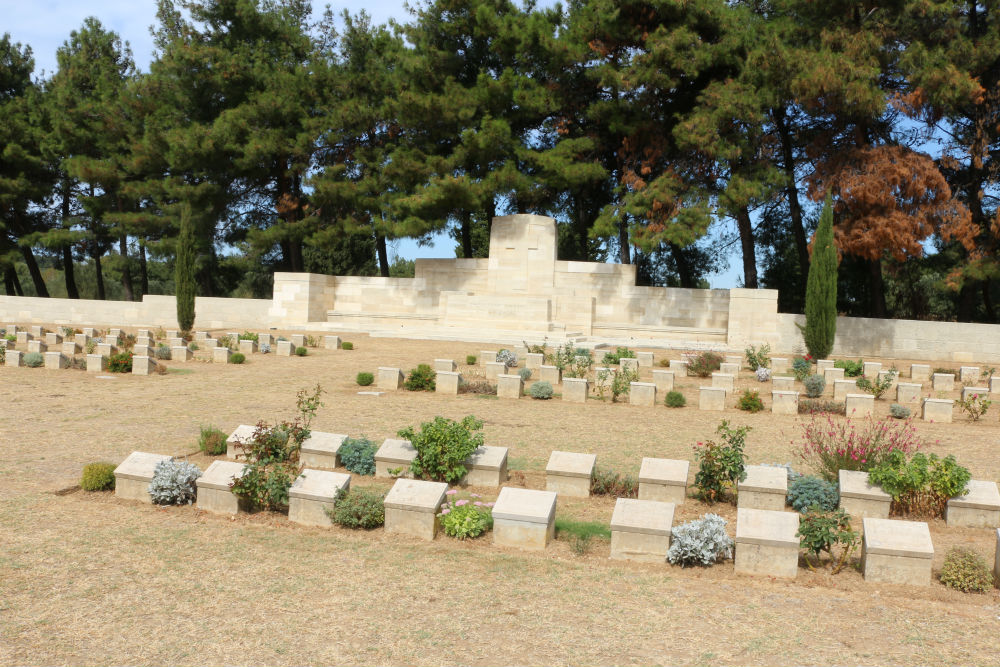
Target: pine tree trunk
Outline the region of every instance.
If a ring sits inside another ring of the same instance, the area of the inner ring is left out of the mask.
[[[387,248],[385,236],[376,232],[375,236],[378,261],[379,265],[380,275],[383,277],[389,277],[389,265],[387,257]]]
[[[589,225],[584,214],[583,207],[579,200],[579,196],[576,199],[576,219],[574,222],[578,244],[579,252],[577,259],[581,261],[589,261]]]
[[[49,294],[36,260],[30,247],[22,246],[20,249],[25,261],[34,285],[37,296],[48,298]]]
[[[461,239],[463,258],[472,258],[473,254],[471,232],[471,223],[468,215],[463,211],[461,214]]]
[[[985,279],[982,284],[982,292],[983,304],[987,321],[993,324],[997,319],[996,314],[991,295],[991,279]]]
[[[106,293],[105,289],[101,259],[99,254],[95,253],[93,256],[95,268],[96,283],[97,291],[97,299],[102,300],[106,300]]]
[[[23,296],[23,290],[18,279],[17,274],[13,266],[7,266],[4,271],[4,279],[6,291],[8,296]]]
[[[785,117],[785,109],[775,109],[773,114],[776,126],[778,130],[781,143],[783,170],[787,179],[786,194],[788,198],[791,221],[791,227],[799,261],[801,279],[800,281],[803,297],[805,293],[806,276],[808,272],[809,262],[808,244],[804,227],[802,212],[795,175],[795,165],[791,135]]]
[[[302,241],[293,239],[289,241],[290,258],[291,268],[292,272],[304,272],[303,249]]]
[[[693,268],[687,257],[685,256],[681,247],[671,242],[669,246],[676,265],[681,287],[686,288],[695,288],[694,273]]]
[[[496,202],[495,197],[491,196],[488,200],[486,208],[487,224],[487,237],[491,237],[492,225],[493,220],[497,213],[496,208]]]
[[[72,252],[72,245],[67,245],[62,248],[65,284],[68,298],[73,299],[79,299],[79,294],[75,279]],[[69,222],[70,214],[70,185],[68,180],[65,180],[63,184],[62,200],[61,209],[63,226],[68,230],[71,226]]]
[[[957,316],[957,321],[962,322],[971,322],[973,319],[973,315],[976,293],[977,281],[966,280],[959,292]]]
[[[758,289],[758,280],[753,232],[749,210],[744,206],[738,209],[736,216],[741,243],[744,275],[744,288]]]
[[[631,264],[631,256],[627,221],[624,215],[619,219],[618,228],[619,254],[619,262],[624,265]]]
[[[149,293],[148,271],[146,250],[144,242],[140,241],[139,244],[140,254],[139,258],[141,295],[139,295],[141,301],[143,296]]]
[[[871,301],[870,305],[871,317],[883,319],[887,317],[887,311],[884,290],[884,283],[881,268],[881,261],[877,260],[868,260],[870,284],[871,296],[870,294]]]
[[[135,301],[134,296],[128,251],[127,236],[123,235],[119,237],[119,251],[123,262],[122,281],[126,301]]]

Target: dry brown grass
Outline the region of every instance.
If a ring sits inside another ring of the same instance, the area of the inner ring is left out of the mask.
[[[747,451],[750,462],[797,462],[791,443],[803,418],[728,411],[722,414],[593,402],[586,404],[411,393],[358,396],[355,373],[385,364],[409,369],[440,356],[462,360],[491,345],[347,337],[358,348],[351,352],[316,350],[307,359],[254,355],[245,366],[168,363],[191,373],[103,379],[78,371],[0,368],[6,404],[0,420],[0,664],[474,664],[925,664],[996,664],[1000,655],[1000,594],[963,595],[935,583],[925,588],[866,584],[853,568],[837,576],[801,569],[793,582],[735,575],[731,562],[705,570],[610,562],[607,541],[593,541],[588,555],[578,557],[563,538],[539,555],[494,547],[487,539],[459,543],[442,536],[432,543],[372,532],[302,528],[268,512],[230,520],[186,508],[154,508],[100,494],[54,492],[76,484],[83,464],[96,460],[120,461],[133,449],[179,455],[194,450],[200,424],[214,424],[229,432],[236,424],[293,417],[296,390],[319,383],[329,392],[313,428],[381,439],[438,415],[457,419],[471,413],[484,420],[487,443],[510,447],[511,464],[530,487],[541,487],[547,454],[554,449],[595,452],[599,465],[635,474],[642,456],[691,457],[691,444],[711,436],[720,418],[752,425]],[[980,480],[1000,478],[997,409],[981,421],[916,426],[937,453],[954,453]],[[949,528],[931,521],[937,571],[949,546],[965,544],[992,559],[993,531]],[[581,520],[609,521],[613,499],[560,499],[559,515]],[[708,507],[692,501],[678,509],[676,522],[698,517]],[[691,406],[696,405],[699,379],[680,382]],[[718,504],[711,509],[734,521],[734,508]],[[759,386],[746,372],[739,385]]]

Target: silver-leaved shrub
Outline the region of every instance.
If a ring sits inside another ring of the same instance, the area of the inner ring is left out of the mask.
[[[666,559],[672,564],[684,566],[700,565],[707,566],[713,565],[720,560],[732,557],[734,542],[725,531],[726,520],[717,514],[707,513],[700,519],[687,522],[673,529],[671,533],[671,542]]]
[[[196,480],[202,475],[202,471],[195,465],[187,462],[170,459],[160,461],[156,466],[148,491],[154,503],[163,505],[193,503],[196,498]]]

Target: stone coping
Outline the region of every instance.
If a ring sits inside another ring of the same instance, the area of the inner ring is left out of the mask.
[[[482,445],[475,450],[464,462],[468,467],[485,470],[492,470],[499,471],[506,463],[508,455],[508,448],[504,447],[490,446]]]
[[[196,481],[198,488],[202,488],[229,491],[231,483],[236,479],[242,477],[247,467],[245,464],[233,461],[215,460]]]
[[[448,483],[399,478],[387,495],[384,502],[386,508],[397,509],[425,513],[436,513],[444,501],[448,487]]]
[[[990,510],[1000,510],[1000,490],[995,482],[982,480],[969,480],[968,485],[968,492],[964,495],[952,497],[948,502],[950,507]]]
[[[738,491],[762,492],[767,493],[785,493],[787,489],[787,470],[782,467],[754,465],[745,466],[746,474],[746,479],[738,483]]]
[[[552,451],[546,467],[546,473],[574,477],[581,477],[590,478],[593,474],[596,463],[596,454],[590,454],[556,451]]]
[[[652,483],[673,486],[686,486],[690,465],[689,460],[679,460],[644,457],[641,463],[638,482],[643,483]]]
[[[799,549],[799,539],[796,535],[799,527],[799,517],[798,513],[755,509],[738,508],[735,543],[752,544],[763,546],[785,547]]]
[[[289,489],[289,497],[324,502],[334,501],[339,490],[345,490],[350,486],[351,475],[343,473],[310,469],[304,469]]]
[[[379,448],[375,455],[375,459],[393,463],[411,464],[417,456],[417,451],[408,440],[396,439],[386,439]]]
[[[862,471],[842,470],[838,472],[839,495],[843,497],[890,502],[892,497],[878,486],[869,483],[869,473]]]
[[[156,465],[161,461],[166,460],[172,460],[173,456],[134,451],[120,464],[114,469],[114,476],[126,479],[131,479],[141,481],[147,481],[151,479],[154,473]]]
[[[933,546],[927,523],[887,519],[863,518],[863,528],[866,553],[925,559],[931,559],[933,555]]]
[[[659,501],[618,498],[614,510],[610,525],[612,530],[663,536],[670,536],[675,507],[673,503]]]
[[[348,437],[347,435],[330,433],[317,431],[311,431],[309,437],[301,444],[301,452],[307,453],[328,454],[336,454],[339,450],[344,440]]]
[[[234,444],[239,443],[244,444],[252,440],[255,432],[256,432],[256,427],[251,425],[241,424],[229,435],[226,441],[227,443]]]
[[[554,518],[556,506],[557,493],[555,492],[508,487],[503,487],[495,502],[492,514],[494,519],[518,521],[530,523],[549,524]]]

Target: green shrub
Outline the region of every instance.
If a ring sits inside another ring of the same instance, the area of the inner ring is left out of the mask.
[[[297,356],[303,357],[308,355],[308,348],[304,346],[297,346],[294,351]]]
[[[602,363],[609,366],[618,365],[622,358],[635,358],[635,352],[626,347],[617,347],[616,352],[606,352],[602,359]]]
[[[911,415],[911,409],[897,403],[892,403],[889,407],[889,411],[891,416],[896,419],[908,419]]]
[[[242,364],[245,362],[246,358],[244,354],[239,352],[234,352],[236,353],[231,354],[229,358],[229,363],[234,364]]]
[[[741,410],[754,413],[764,410],[764,405],[759,395],[759,391],[755,389],[746,389],[742,394],[737,401],[736,407]]]
[[[619,396],[630,394],[631,383],[638,381],[638,370],[627,368],[614,367],[600,370],[597,375],[597,390],[599,397],[603,400],[606,391],[610,390],[613,403],[618,401]]]
[[[259,334],[246,331],[238,335],[238,340],[248,340],[252,341],[256,343],[259,342]]]
[[[554,393],[552,385],[547,381],[538,381],[531,385],[528,390],[528,395],[534,399],[545,400],[551,399]]]
[[[188,345],[188,349],[193,352],[199,351],[200,347],[197,343],[198,342],[192,342]]]
[[[636,498],[638,494],[638,479],[630,475],[617,473],[611,470],[597,468],[591,482],[591,495],[604,495],[627,498]]]
[[[429,364],[419,364],[416,368],[411,370],[404,383],[404,387],[408,390],[413,391],[435,391],[435,386],[436,374]]]
[[[881,398],[891,387],[896,375],[896,369],[891,369],[884,375],[882,375],[873,380],[863,377],[857,377],[856,386],[863,391],[872,394],[876,400]]]
[[[749,368],[755,372],[760,368],[769,368],[770,364],[770,348],[769,344],[765,343],[759,349],[752,345],[748,346],[745,350],[745,357]]]
[[[17,338],[18,337],[14,334],[6,334],[4,337],[6,341],[11,342],[16,342]]]
[[[353,350],[353,343],[351,342],[346,342],[346,341],[341,343],[341,349],[344,350]]]
[[[198,444],[199,450],[210,456],[218,456],[227,453],[227,440],[228,436],[221,430],[213,426],[201,426]]]
[[[115,480],[114,471],[116,467],[114,464],[103,462],[95,462],[84,466],[80,483],[81,488],[86,491],[96,491],[113,490],[115,487]]]
[[[687,369],[688,375],[700,377],[710,377],[712,372],[718,371],[724,359],[723,355],[717,352],[709,351],[704,351],[688,361]]]
[[[483,444],[482,422],[471,415],[458,422],[438,416],[431,422],[423,422],[420,432],[411,427],[398,431],[398,436],[410,441],[412,446],[417,450],[417,454],[410,468],[415,477],[457,483],[467,472],[464,462],[475,450]]]
[[[818,398],[824,393],[826,381],[824,375],[814,374],[805,378],[804,383],[806,391],[806,395],[811,398]]]
[[[973,393],[966,398],[960,399],[956,401],[957,405],[970,417],[972,421],[978,421],[986,413],[992,402],[987,395]]]
[[[844,369],[845,373],[844,372],[845,377],[860,377],[863,373],[863,358],[856,361],[850,360],[836,360],[834,363],[834,367]]]
[[[493,524],[492,511],[493,503],[484,503],[478,494],[457,494],[456,490],[452,489],[447,492],[447,499],[438,516],[442,530],[446,535],[460,539],[476,538],[492,528]]]
[[[896,450],[890,452],[880,463],[869,470],[869,480],[871,484],[881,486],[884,491],[892,496],[892,511],[898,514],[943,517],[948,499],[966,493],[971,474],[968,469],[959,465],[952,454],[942,459],[935,454],[925,455],[919,452],[915,453],[908,459],[904,452]]]
[[[522,368],[518,370],[518,374],[522,381],[525,382],[531,378],[532,374],[532,370],[527,368]]]
[[[306,335],[304,341],[306,346],[310,347],[315,348],[319,346],[319,338],[311,335]]]
[[[673,528],[667,558],[670,563],[684,567],[696,565],[711,566],[720,560],[732,557],[734,542],[725,531],[726,520],[715,514],[710,513],[697,520],[689,521]]]
[[[359,372],[356,377],[356,383],[360,386],[369,386],[373,384],[374,380],[374,374],[370,372]]]
[[[156,348],[155,353],[155,358],[159,360],[171,360],[172,356],[171,353],[171,349],[167,346],[162,344]]]
[[[170,459],[160,461],[156,464],[148,491],[152,502],[159,505],[192,504],[196,499],[197,493],[196,480],[202,475],[202,471],[195,465],[185,461],[178,461]]]
[[[813,416],[803,427],[799,456],[822,477],[828,481],[838,482],[839,470],[869,471],[885,460],[893,451],[914,452],[922,445],[911,422],[896,422],[889,419],[874,420],[870,415],[862,420],[855,420],[850,417],[843,420],[834,420],[828,416],[824,420]]]
[[[29,352],[24,355],[23,360],[23,365],[29,367],[35,368],[40,367],[44,364],[44,357],[41,353],[35,352]]]
[[[799,381],[803,381],[812,374],[812,365],[811,361],[803,357],[797,357],[793,359],[792,366],[792,372],[795,378]]]
[[[466,365],[472,366],[476,365],[478,359],[477,359],[476,355],[467,355],[466,358]]]
[[[716,430],[722,441],[718,443],[714,441],[698,442],[694,447],[695,458],[699,461],[699,469],[695,478],[695,484],[698,488],[698,496],[707,502],[712,503],[722,500],[729,491],[735,491],[738,483],[746,478],[744,449],[746,434],[752,429],[746,425],[731,430],[728,420],[723,420]]]
[[[375,455],[377,448],[374,442],[363,436],[359,438],[345,438],[338,452],[341,462],[348,471],[365,476],[375,474]]]
[[[133,353],[129,351],[110,355],[108,362],[108,368],[109,372],[124,373],[131,373],[133,365]]]
[[[370,530],[384,525],[385,517],[384,500],[386,493],[383,489],[368,487],[370,488],[353,488],[346,492],[342,491],[338,492],[333,508],[329,508],[325,510],[332,522],[346,528]]]
[[[943,584],[950,588],[965,592],[988,593],[994,586],[994,575],[987,563],[979,554],[969,548],[961,547],[953,547],[948,552],[941,570],[940,578]]]
[[[816,506],[822,511],[831,511],[837,508],[839,500],[839,493],[837,485],[816,476],[809,475],[798,477],[789,484],[787,498],[790,505],[799,513],[803,513]]]
[[[676,390],[668,391],[665,397],[664,402],[667,407],[676,408],[684,407],[686,404],[686,398],[682,393]]]
[[[847,563],[851,554],[857,547],[859,540],[858,534],[851,527],[849,515],[842,509],[819,511],[814,508],[800,517],[800,522],[797,534],[800,538],[800,547],[806,550],[805,560],[810,569],[814,569],[814,565],[809,560],[809,554],[818,559],[823,552],[827,553],[834,565],[833,574],[838,573]],[[840,557],[834,555],[833,548],[840,545]]]
[[[227,335],[223,335],[216,338],[216,343],[217,347],[222,348],[228,348],[232,349],[237,343],[233,340],[231,336]]]

